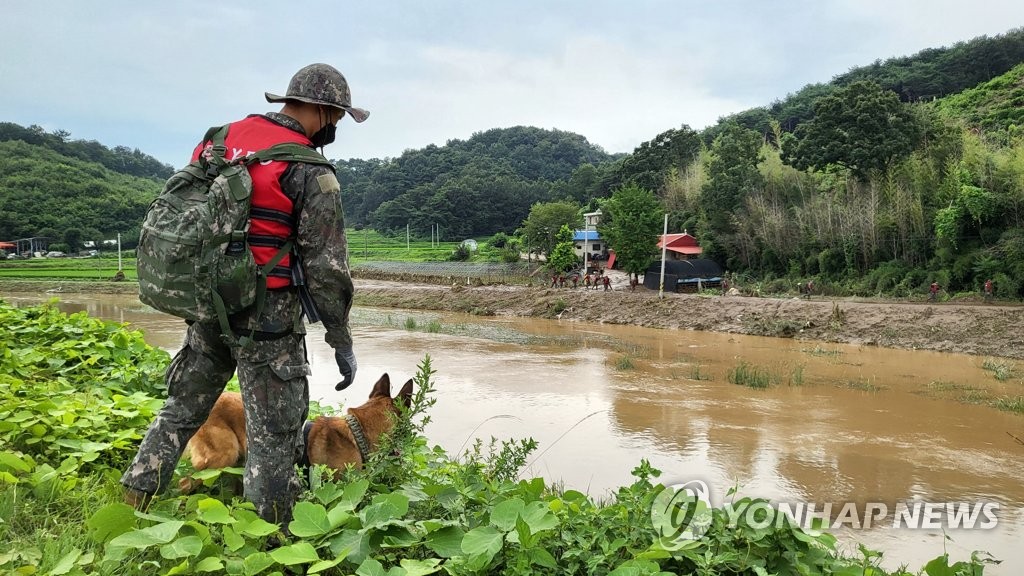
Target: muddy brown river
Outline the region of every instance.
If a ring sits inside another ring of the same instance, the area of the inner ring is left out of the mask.
[[[814,504],[817,514],[831,504],[830,522],[837,523],[847,502],[856,517],[845,516],[835,532],[844,550],[854,554],[857,542],[885,551],[885,566],[892,568],[905,563],[915,570],[947,549],[952,559],[966,559],[974,549],[987,551],[1004,562],[985,573],[1006,576],[1024,573],[1024,448],[1010,434],[1024,439],[1024,416],[954,399],[976,394],[1012,398],[1024,395],[1023,369],[1011,360],[755,337],[529,319],[486,318],[446,313],[356,308],[352,319],[359,370],[356,384],[341,394],[332,390],[338,375],[331,350],[323,343],[321,327],[310,327],[311,397],[333,405],[361,404],[378,375],[388,371],[394,384],[413,376],[418,363],[429,353],[436,372],[437,401],[427,433],[431,441],[455,454],[475,439],[533,437],[540,445],[525,475],[538,475],[601,498],[631,480],[630,471],[644,458],[663,471],[662,482],[701,480],[709,486],[713,504],[728,502],[727,491],[735,485],[739,494],[768,498],[798,511]],[[153,344],[174,353],[180,345],[185,323],[142,306],[133,296],[63,294],[60,308],[133,325]],[[757,389],[730,383],[727,376],[741,366],[771,381],[769,389]],[[976,519],[970,529],[940,513],[947,505]],[[12,303],[36,304],[45,298],[13,293],[2,297]],[[1015,370],[1008,379],[996,380],[993,362]]]

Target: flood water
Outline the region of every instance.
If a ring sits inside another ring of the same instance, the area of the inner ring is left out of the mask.
[[[359,405],[381,372],[388,372],[395,387],[414,375],[418,363],[429,353],[436,371],[437,402],[427,431],[429,440],[456,454],[477,439],[534,437],[540,445],[525,476],[538,475],[600,498],[632,480],[629,472],[644,458],[663,471],[664,483],[698,479],[710,485],[714,504],[722,504],[728,490],[790,504],[815,503],[817,512],[831,502],[833,521],[844,503],[854,502],[863,520],[866,503],[885,503],[890,514],[870,527],[835,529],[845,551],[856,552],[855,541],[885,552],[885,566],[892,568],[905,563],[915,570],[947,549],[952,559],[967,559],[972,550],[986,550],[1005,562],[985,574],[1014,575],[1024,572],[1024,449],[1009,434],[1024,438],[1024,416],[950,399],[960,394],[1014,397],[1024,395],[1023,369],[1010,360],[986,359],[1015,366],[1015,375],[1001,382],[982,366],[986,358],[931,352],[894,350],[768,338],[527,319],[487,318],[455,314],[356,308],[352,320],[359,370],[356,384],[341,394],[332,390],[339,374],[320,326],[311,327],[307,341],[312,369],[311,396],[332,405]],[[142,306],[133,296],[62,295],[61,308],[129,324],[145,333],[148,342],[174,353],[180,345],[185,323]],[[996,528],[950,529],[944,545],[942,529],[892,527],[898,502],[996,504]],[[756,389],[729,383],[727,375],[742,363],[769,375],[776,382],[769,389]],[[11,303],[37,303],[45,298],[14,294],[1,296]],[[415,331],[405,328],[410,318],[417,322]]]

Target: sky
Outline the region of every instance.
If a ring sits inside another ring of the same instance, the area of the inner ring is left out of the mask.
[[[336,142],[324,150],[329,158],[384,158],[495,128],[523,125],[576,132],[610,153],[627,152],[661,132],[684,125],[700,130],[724,116],[780,99],[810,83],[826,82],[851,68],[1024,26],[1024,3],[1019,0],[780,0],[776,1],[694,0],[519,0],[515,2],[452,0],[239,2],[80,0],[0,0],[0,121],[69,131],[72,138],[136,148],[178,168],[208,127],[280,108],[262,98],[265,91],[284,93],[291,75],[307,64],[324,61],[338,68],[350,83],[354,104],[372,112],[365,124],[342,120]]]

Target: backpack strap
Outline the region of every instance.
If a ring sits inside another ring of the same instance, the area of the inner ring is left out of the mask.
[[[329,166],[333,168],[333,164],[318,152],[306,146],[295,143],[280,143],[246,156],[242,161],[246,165],[258,162],[275,161],[299,162]]]

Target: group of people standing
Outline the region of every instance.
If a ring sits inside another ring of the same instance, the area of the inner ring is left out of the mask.
[[[583,275],[582,281],[585,288],[590,289],[590,288],[597,289],[603,285],[605,291],[611,290],[611,285],[610,278],[601,271],[591,273],[589,272]],[[566,287],[567,282],[571,282],[573,289],[577,288],[581,282],[579,273],[573,273],[567,276],[560,273],[552,273],[550,288],[562,288]]]

